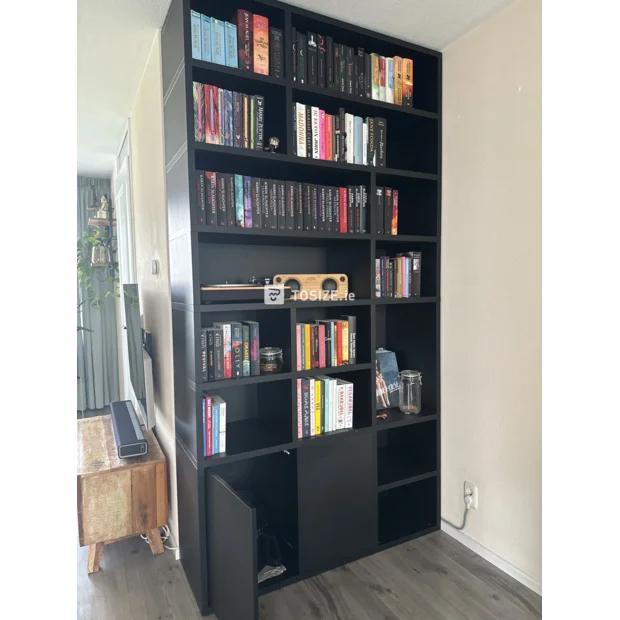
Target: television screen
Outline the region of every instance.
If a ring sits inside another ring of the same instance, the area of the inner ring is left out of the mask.
[[[147,402],[145,376],[143,336],[137,284],[123,284],[124,294],[125,322],[130,378],[134,393],[140,409],[140,413],[145,424],[149,426],[148,421]]]

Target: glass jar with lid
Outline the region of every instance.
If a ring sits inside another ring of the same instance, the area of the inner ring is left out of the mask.
[[[260,349],[260,374],[273,374],[282,372],[283,366],[283,352],[281,348],[277,347],[265,347]]]
[[[421,390],[422,380],[421,373],[416,370],[404,370],[399,373],[399,407],[402,412],[406,414],[419,414],[421,410]]]

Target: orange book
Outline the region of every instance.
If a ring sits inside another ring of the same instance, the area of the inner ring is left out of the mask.
[[[392,209],[391,232],[392,235],[398,235],[398,190],[394,189],[392,192]]]
[[[333,127],[333,119],[332,115],[326,114],[325,117],[325,131],[326,139],[325,160],[333,160],[333,151],[332,137]]]
[[[398,105],[402,105],[402,93],[403,83],[402,79],[403,61],[402,57],[394,56],[394,104]]]
[[[254,14],[253,17],[253,64],[254,72],[265,75],[269,75],[269,23],[266,17]]]
[[[407,107],[412,107],[413,87],[413,60],[404,58],[403,61],[403,68],[402,73],[403,77],[402,92],[402,104]]]

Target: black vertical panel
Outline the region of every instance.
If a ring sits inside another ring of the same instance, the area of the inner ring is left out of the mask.
[[[303,446],[298,451],[298,472],[300,567],[302,573],[311,574],[321,571],[369,551],[376,545],[377,519],[377,494],[375,461],[373,451],[373,435],[368,433],[350,435],[338,443]]]
[[[217,616],[218,620],[249,620],[258,619],[258,600],[256,526],[256,510],[237,495],[233,489],[217,475],[208,473],[206,477],[206,512],[208,528],[207,548],[209,579],[209,596],[212,610]]]

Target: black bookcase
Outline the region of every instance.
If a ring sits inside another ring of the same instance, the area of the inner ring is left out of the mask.
[[[220,620],[250,620],[258,617],[258,595],[438,529],[440,514],[440,392],[439,323],[441,204],[441,53],[273,0],[173,0],[162,31],[162,60],[165,148],[173,328],[179,534],[183,566],[202,613],[215,612]],[[366,184],[369,198],[370,233],[349,234],[197,226],[195,173],[198,169],[340,186]],[[354,429],[303,439],[297,439],[296,378],[317,372],[295,371],[295,323],[343,315],[357,316],[359,363],[345,367],[320,369],[319,373],[341,377],[354,383]],[[413,109],[298,84],[292,80],[292,28],[332,36],[335,41],[384,55],[413,58],[415,67]],[[284,31],[284,77],[280,79],[199,61],[191,58],[190,10],[228,21],[237,7],[265,16]],[[380,168],[300,158],[294,155],[293,106],[295,101],[318,106],[333,114],[340,105],[355,115],[387,118],[387,167]],[[265,137],[278,136],[281,144],[276,154],[194,142],[192,81],[265,97],[266,116]],[[199,372],[200,329],[216,322],[259,320],[262,344],[283,347],[284,373],[203,384]],[[201,305],[200,282],[246,281],[251,276],[262,277],[280,272],[346,272],[356,300],[335,302],[290,302],[278,307],[255,303]],[[375,389],[375,350],[380,347],[395,351],[399,367],[423,372],[423,407],[421,415],[407,416],[393,408],[386,419],[376,420]],[[374,297],[375,257],[413,250],[422,252],[421,298],[383,299]],[[227,453],[203,458],[201,400],[204,390],[221,395],[228,402]],[[276,578],[257,584],[257,505],[266,510],[280,540],[287,572]],[[376,235],[373,198],[377,185],[399,189],[399,235]]]

